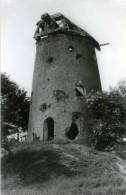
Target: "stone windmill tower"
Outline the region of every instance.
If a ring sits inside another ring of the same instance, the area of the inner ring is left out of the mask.
[[[86,142],[88,133],[86,122],[86,110],[84,101],[84,97],[85,93],[91,90],[97,90],[101,91],[101,86],[95,50],[95,48],[100,50],[100,46],[96,40],[83,30],[74,24],[61,14],[49,15],[50,14],[45,14],[41,16],[41,20],[37,24],[37,28],[34,37],[36,40],[36,53],[35,66],[34,70],[32,92],[30,112],[29,121],[29,140],[33,140],[35,138],[39,138],[40,140],[47,141],[58,138],[63,138],[83,140],[83,142]]]

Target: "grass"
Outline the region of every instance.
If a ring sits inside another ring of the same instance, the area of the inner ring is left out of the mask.
[[[126,160],[126,142],[122,142],[124,143],[121,143],[115,146],[115,153],[116,155],[124,160]]]
[[[126,195],[126,189],[125,184],[126,184],[121,175],[116,164],[117,159],[115,155],[107,152],[99,152],[91,149],[87,147],[81,145],[68,143],[69,144],[43,144],[40,142],[35,143],[29,143],[31,144],[24,143],[12,148],[13,155],[5,156],[2,160],[2,187],[4,195],[14,194],[16,195],[20,194],[25,195],[41,195],[94,195]]]

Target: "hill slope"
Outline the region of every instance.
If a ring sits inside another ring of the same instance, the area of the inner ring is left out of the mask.
[[[14,194],[45,195],[107,195],[111,194],[116,195],[122,195],[126,194],[126,184],[125,177],[119,169],[122,162],[121,159],[117,158],[114,154],[105,152],[99,152],[91,149],[82,145],[74,144],[71,143],[67,144],[43,144],[39,141],[38,143],[22,144],[12,149],[13,155],[9,156],[5,156],[2,161],[2,187],[4,195]]]

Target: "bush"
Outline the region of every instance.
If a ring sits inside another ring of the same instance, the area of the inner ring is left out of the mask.
[[[92,146],[96,149],[104,150],[106,147],[110,147],[112,146],[120,140],[122,139],[122,138],[126,133],[126,102],[124,96],[121,95],[117,89],[112,89],[109,93],[103,92],[97,92],[91,91],[91,92],[87,94],[86,99],[88,115],[89,115],[88,125],[90,133],[90,142]]]
[[[2,138],[15,132],[19,132],[20,128],[21,129],[24,131],[26,131],[28,127],[29,110],[30,104],[30,99],[27,95],[27,92],[23,89],[18,86],[18,84],[12,81],[9,76],[8,76],[4,73],[2,74],[1,75],[1,134]]]

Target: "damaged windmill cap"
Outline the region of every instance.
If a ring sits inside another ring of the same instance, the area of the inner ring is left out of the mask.
[[[94,46],[94,47],[100,51],[100,46],[98,42],[89,34],[87,32],[76,25],[64,16],[63,14],[59,13],[51,15],[48,14],[48,13],[44,13],[46,14],[41,15],[41,19],[37,24],[37,28],[34,37],[37,41],[39,41],[45,37],[45,36],[53,34],[61,34],[59,33],[70,34],[77,35],[89,40]]]

